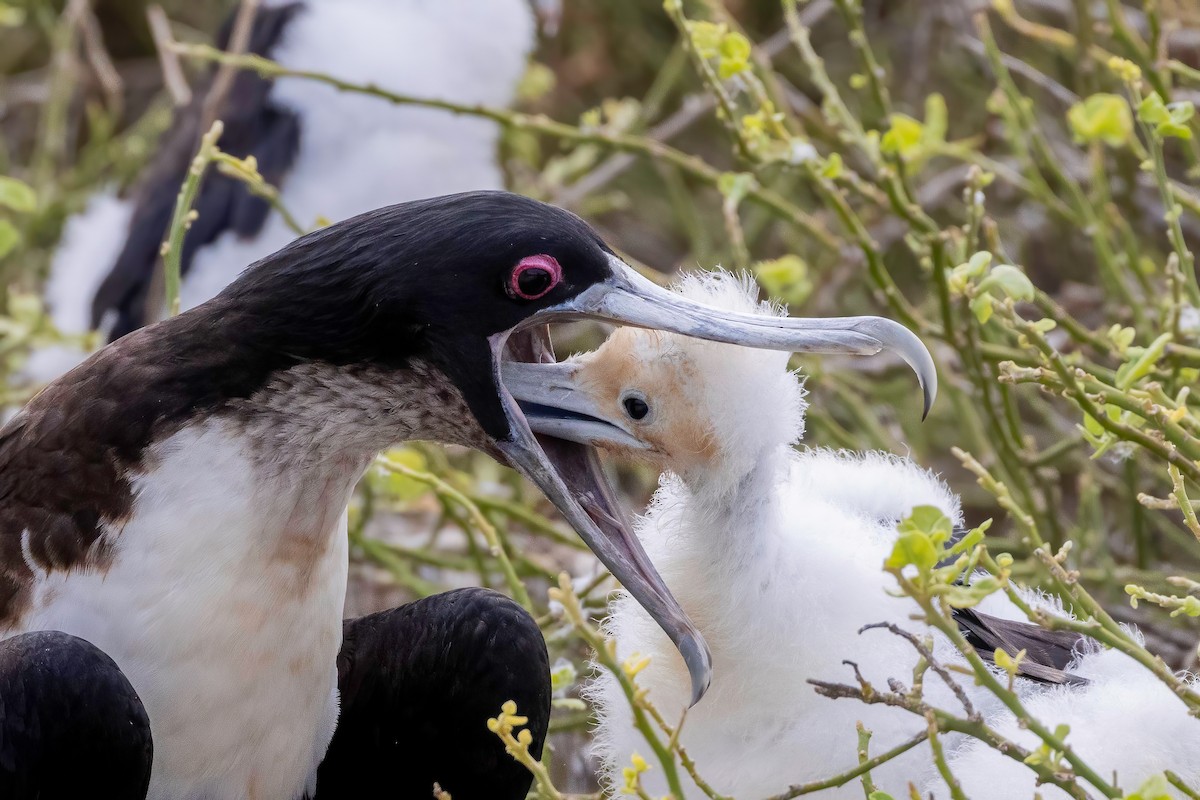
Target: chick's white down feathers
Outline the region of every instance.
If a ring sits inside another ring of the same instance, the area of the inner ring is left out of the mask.
[[[740,798],[764,797],[856,766],[858,720],[874,733],[870,753],[880,754],[924,729],[924,720],[898,709],[818,696],[808,678],[854,683],[844,658],[857,663],[866,679],[883,688],[890,676],[909,682],[916,655],[910,645],[885,631],[857,632],[865,624],[889,621],[918,632],[913,601],[889,594],[895,583],[881,568],[896,536],[895,525],[917,505],[935,505],[957,525],[962,524],[959,500],[939,479],[906,459],[884,454],[792,449],[803,433],[804,397],[799,378],[786,370],[787,356],[652,332],[630,331],[611,338],[599,351],[575,359],[586,375],[607,362],[667,356],[684,386],[621,386],[643,392],[650,407],[650,426],[687,417],[705,428],[705,458],[661,442],[655,451],[665,472],[648,510],[637,522],[637,534],[669,587],[704,634],[713,652],[713,684],[704,699],[688,713],[680,741],[714,790]],[[1030,710],[1051,726],[1064,721],[1073,726],[1069,742],[1105,774],[1116,768],[1127,790],[1167,766],[1192,769],[1185,779],[1200,779],[1200,722],[1149,673],[1118,652],[1083,654],[1071,671],[1092,681],[1087,687],[1021,686]],[[651,659],[636,679],[669,722],[677,720],[689,701],[688,674],[669,640],[636,602],[622,594],[613,604],[607,626],[621,660],[637,654]],[[608,785],[619,788],[633,752],[648,757],[652,766],[641,778],[652,797],[666,793],[667,785],[632,720],[626,699],[612,676],[600,671],[587,689],[601,716],[595,742]],[[1034,774],[1021,764],[963,737],[943,737],[952,769],[972,800],[1032,798]],[[924,744],[873,772],[875,784],[896,797],[906,796],[908,781],[940,798],[949,796]],[[753,300],[753,287],[724,273],[686,278],[680,291],[692,299],[729,310],[766,314],[784,313]],[[990,724],[1028,748],[1038,744],[993,697],[964,680],[967,690]],[[941,681],[927,677],[926,700],[961,715],[961,709]],[[980,610],[997,616],[1024,619],[1008,601],[992,596]],[[862,798],[862,787],[854,781],[816,796]],[[945,640],[934,642],[937,656],[948,663],[961,660]],[[1027,597],[1056,614],[1064,611],[1031,593]],[[1053,787],[1040,787],[1043,798],[1066,796]],[[688,797],[703,795],[682,775]],[[628,365],[625,376],[646,374]]]

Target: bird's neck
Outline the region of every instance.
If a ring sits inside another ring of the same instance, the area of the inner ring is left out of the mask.
[[[699,544],[730,558],[740,558],[748,551],[758,547],[758,540],[771,527],[760,523],[772,514],[777,504],[776,487],[785,474],[792,455],[791,447],[782,446],[758,455],[736,474],[720,471],[705,471],[685,476],[684,481],[691,496],[690,506],[698,518],[712,522],[695,525],[688,535],[700,538]]]
[[[181,503],[217,504],[240,480],[271,487],[277,496],[323,521],[326,510],[335,515],[344,511],[350,490],[376,452],[416,437],[479,447],[486,439],[456,387],[437,370],[416,359],[401,366],[341,365],[295,358],[270,347],[265,353],[253,338],[229,329],[228,323],[200,309],[121,338],[45,389],[0,434],[0,522],[17,533],[48,515],[63,521],[64,533],[79,541],[70,563],[92,563],[109,542],[155,493],[145,491],[155,473],[187,447],[198,447],[213,457],[192,462],[195,486]],[[232,468],[229,459],[245,461],[245,468]]]
[[[686,612],[701,629],[718,660],[737,650],[748,632],[760,630],[754,606],[764,586],[775,585],[774,574],[780,563],[781,545],[779,520],[781,501],[777,490],[790,460],[790,448],[781,447],[755,461],[753,468],[738,477],[728,474],[702,476],[691,474],[664,481],[649,517],[651,535],[642,535],[648,553]]]
[[[486,437],[476,427],[464,398],[444,374],[416,360],[401,370],[362,365],[344,366],[306,362],[276,373],[262,388],[246,398],[234,398],[223,404],[214,416],[223,420],[255,451],[284,471],[317,468],[328,460],[368,460],[385,448],[411,439],[425,439],[485,449]]]

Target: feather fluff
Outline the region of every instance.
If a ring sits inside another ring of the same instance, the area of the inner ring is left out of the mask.
[[[791,449],[803,433],[804,400],[799,378],[786,370],[786,357],[641,330],[615,336],[595,354],[576,357],[582,370],[618,357],[634,361],[671,353],[673,375],[696,376],[695,385],[641,389],[664,421],[687,417],[707,428],[709,458],[673,451],[665,434],[658,464],[667,471],[636,529],[650,557],[681,604],[707,637],[714,658],[713,684],[704,699],[688,712],[680,742],[716,791],[738,797],[766,796],[849,769],[857,763],[857,720],[873,732],[872,753],[880,753],[923,730],[925,721],[900,709],[819,697],[808,679],[854,682],[844,658],[856,662],[869,682],[885,687],[889,676],[909,681],[916,658],[910,645],[885,631],[857,632],[863,625],[887,620],[919,632],[913,601],[893,595],[895,583],[881,568],[896,536],[895,525],[920,503],[939,507],[957,526],[962,523],[959,499],[937,477],[905,458],[881,453]],[[1200,757],[1182,751],[1200,739],[1200,723],[1149,674],[1119,654],[1095,651],[1082,655],[1071,671],[1093,681],[1089,686],[1045,688],[1021,683],[1033,711],[1050,724],[1071,722],[1071,740],[1103,769],[1118,765],[1127,788],[1169,764],[1200,766]],[[678,720],[689,699],[687,672],[669,640],[629,595],[619,595],[606,625],[621,660],[638,654],[652,659],[637,680],[668,721]],[[614,679],[600,671],[586,690],[600,712],[595,741],[606,785],[619,789],[633,753],[650,756]],[[949,735],[952,765],[973,799],[1032,797],[1033,773],[992,750]],[[900,797],[911,780],[924,795],[948,796],[924,744],[873,772],[876,785]],[[780,310],[755,304],[747,284],[721,273],[686,280],[681,291],[693,299],[732,310],[776,315]],[[987,719],[1022,743],[1030,741],[996,700],[968,682],[966,687]],[[942,683],[931,676],[926,682],[927,700],[952,711],[960,708]],[[980,610],[1007,619],[1024,618],[1005,598],[992,596]],[[642,779],[652,797],[668,791],[660,770],[652,768]],[[862,788],[853,782],[817,796],[861,798]],[[948,642],[935,641],[935,653],[946,662],[962,662]],[[1030,591],[1026,597],[1053,613],[1067,613]],[[1132,729],[1145,747],[1122,745]],[[1044,797],[1059,796],[1043,786]]]

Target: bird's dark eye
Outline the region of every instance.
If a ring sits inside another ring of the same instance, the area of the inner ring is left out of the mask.
[[[623,405],[628,416],[635,420],[640,420],[646,417],[650,410],[649,406],[643,398],[635,396],[628,396],[623,401]]]
[[[524,257],[511,272],[506,288],[510,297],[528,300],[535,300],[541,298],[554,288],[562,280],[562,269],[557,260],[549,255],[542,254]]]

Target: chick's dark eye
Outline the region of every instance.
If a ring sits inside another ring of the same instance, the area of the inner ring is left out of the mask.
[[[638,397],[632,396],[624,399],[623,404],[626,412],[633,420],[640,420],[647,416],[650,410],[646,401]]]
[[[506,287],[509,296],[526,300],[535,300],[541,298],[554,288],[562,280],[562,269],[557,260],[551,256],[542,254],[524,257],[511,272]]]

